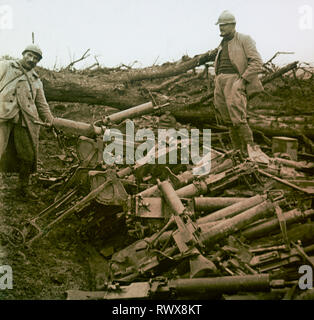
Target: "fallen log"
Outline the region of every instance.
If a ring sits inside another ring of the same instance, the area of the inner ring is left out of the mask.
[[[275,79],[291,70],[295,69],[297,66],[299,62],[300,61],[296,61],[294,62],[289,64],[281,68],[273,73],[270,74],[264,77],[262,81],[263,85],[264,85],[274,80]]]
[[[78,102],[96,104],[109,105],[123,110],[131,105],[137,105],[145,102],[150,98],[147,92],[140,87],[136,86],[130,86],[129,83],[145,80],[150,80],[173,77],[184,73],[198,66],[214,59],[218,50],[214,49],[204,54],[198,55],[193,58],[173,63],[168,63],[161,66],[157,66],[141,69],[131,69],[127,71],[112,72],[108,74],[98,74],[89,73],[85,74],[81,73],[70,72],[66,70],[56,72],[41,68],[37,68],[44,86],[47,101]]]
[[[99,77],[89,77],[85,75],[62,71],[64,72],[55,72],[45,69],[40,69],[38,72],[43,83],[46,97],[48,101],[71,102],[75,102],[105,105],[115,107],[122,110],[126,109],[131,105],[139,105],[151,99],[148,95],[143,93],[138,87],[128,87],[123,84],[108,82],[106,80]]]
[[[169,64],[169,66],[164,67],[162,66],[158,67],[146,68],[142,70],[125,73],[119,80],[123,82],[128,81],[130,82],[146,80],[152,80],[156,79],[167,78],[181,74],[196,67],[205,63],[209,61],[213,61],[219,49],[214,49],[204,54],[198,55],[186,61],[182,61],[178,63],[173,64]]]

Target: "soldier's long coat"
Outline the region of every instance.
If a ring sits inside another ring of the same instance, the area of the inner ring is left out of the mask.
[[[258,77],[258,75],[262,70],[263,61],[262,61],[261,57],[256,48],[255,41],[248,35],[236,32],[232,40],[228,41],[228,50],[229,56],[231,63],[241,76],[246,79],[248,83],[246,87],[246,91],[248,95],[258,92],[263,91],[263,87],[261,82]],[[218,50],[215,61],[215,69],[216,75],[218,70],[218,62],[220,54],[222,49],[222,45],[220,43]]]
[[[23,123],[27,128],[31,138],[35,154],[35,159],[32,170],[36,172],[40,126],[33,121],[53,122],[53,118],[44,94],[43,85],[37,73],[32,69],[24,74],[18,62],[13,60],[8,60],[6,61],[0,61],[0,122],[5,122],[14,118],[19,111],[21,111],[23,116]],[[3,157],[0,164],[0,171],[14,172],[18,166],[17,160],[12,153],[13,148],[9,141],[8,150]]]

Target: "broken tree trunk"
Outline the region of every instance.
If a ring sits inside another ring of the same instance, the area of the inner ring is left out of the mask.
[[[218,50],[214,49],[204,54],[198,55],[186,61],[182,61],[178,63],[164,65],[159,67],[146,68],[141,70],[126,73],[118,80],[124,82],[130,82],[146,80],[151,80],[171,77],[176,76],[194,68],[205,63],[209,61],[213,61],[214,60]]]
[[[55,72],[44,69],[38,71],[44,86],[46,97],[48,101],[71,102],[76,102],[94,104],[106,105],[118,108],[123,110],[132,106],[144,103],[148,100],[147,96],[143,95],[139,88],[135,87],[127,88],[127,86],[123,84],[108,82],[97,77],[90,77],[85,75],[63,71],[64,72]]]
[[[141,104],[150,99],[148,92],[140,86],[130,85],[130,83],[145,80],[150,80],[173,77],[186,72],[189,70],[214,59],[217,51],[216,49],[203,54],[195,56],[194,58],[173,63],[169,63],[159,66],[141,69],[131,69],[127,71],[110,72],[109,74],[93,73],[75,73],[64,70],[59,72],[56,72],[41,68],[38,71],[43,82],[47,101],[77,102],[95,104],[108,105],[122,110],[128,108],[133,105]]]

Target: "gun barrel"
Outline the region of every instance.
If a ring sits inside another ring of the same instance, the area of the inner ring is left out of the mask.
[[[250,227],[244,230],[242,233],[243,236],[248,239],[252,239],[261,237],[274,231],[277,229],[279,230],[279,222],[277,218],[272,218],[270,220],[255,226]],[[314,214],[314,210],[312,209],[304,211],[306,212],[301,212],[301,211],[297,209],[293,209],[283,214],[286,224],[290,224],[294,223],[298,221],[304,220]]]
[[[102,132],[102,128],[87,123],[61,118],[54,118],[53,122],[53,126],[67,134],[69,134],[79,136],[93,137],[96,135],[100,135]]]
[[[229,218],[236,215],[237,214],[257,205],[262,202],[266,199],[265,196],[256,195],[256,196],[245,199],[242,201],[235,203],[232,205],[223,209],[219,210],[204,217],[198,219],[197,222],[199,224],[203,224],[207,222],[219,220],[226,218]]]
[[[122,111],[118,112],[106,117],[107,121],[115,123],[120,122],[126,119],[129,119],[140,116],[144,114],[149,113],[155,110],[156,107],[154,107],[152,102],[148,102]]]
[[[229,276],[209,278],[183,279],[169,280],[169,287],[174,289],[178,297],[179,296],[186,296],[197,293],[206,294],[221,293],[219,294],[226,293],[244,292],[253,291],[269,291],[271,287],[271,283],[269,274],[260,274],[256,275],[236,276]],[[163,290],[163,287],[160,288]]]
[[[200,225],[203,231],[200,237],[200,241],[205,245],[209,247],[219,241],[223,238],[228,236],[234,232],[238,231],[242,229],[249,224],[267,215],[274,210],[274,205],[271,201],[267,200],[229,219],[223,220],[210,228],[206,228],[206,224]]]
[[[110,300],[119,299],[123,300],[130,299],[143,299],[159,297],[169,298],[173,298],[173,294],[179,298],[184,297],[209,296],[217,296],[223,294],[230,294],[240,292],[268,292],[273,288],[279,288],[285,286],[285,280],[271,280],[270,275],[268,274],[259,274],[255,275],[235,276],[228,276],[209,278],[185,279],[178,279],[160,282],[157,280],[156,290],[152,291],[151,284],[155,282],[134,282],[127,286],[120,286],[117,290],[107,291],[92,292],[76,290],[71,290],[67,291],[67,300],[96,300],[103,299]]]
[[[175,213],[176,215],[180,215],[184,212],[185,208],[182,203],[171,184],[169,181],[165,181],[161,182],[158,179],[158,185],[161,191],[166,202]]]
[[[102,127],[92,125],[92,124],[61,118],[54,118],[53,125],[58,129],[63,131],[67,134],[70,134],[80,136],[84,136],[93,138],[96,135],[101,135],[103,131]],[[126,119],[130,119],[136,117],[152,112],[157,109],[159,109],[169,105],[169,103],[164,104],[159,106],[154,106],[152,102],[148,102],[113,114],[106,117],[106,121],[110,123],[118,123]]]
[[[199,187],[192,183],[196,177],[191,169],[182,173],[177,176],[181,188],[176,190],[178,196],[182,198],[195,196],[196,195],[205,193],[207,191],[207,187],[204,183],[200,183],[200,187]],[[212,167],[210,175],[216,173],[220,173],[225,170],[227,170],[233,167],[232,159],[227,159],[217,165]],[[137,194],[143,197],[148,197],[155,196],[159,194],[159,189],[157,184]]]
[[[241,201],[245,200],[247,198],[231,197],[195,197],[193,201],[194,201],[194,209],[196,212],[207,211],[205,212],[210,212],[230,206]]]

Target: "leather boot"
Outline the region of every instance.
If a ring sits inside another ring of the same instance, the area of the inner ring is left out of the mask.
[[[28,163],[22,160],[19,175],[19,182],[18,186],[17,191],[18,196],[22,198],[22,200],[36,200],[39,198],[38,197],[31,189],[29,182],[31,171],[31,163]]]
[[[248,145],[253,146],[254,144],[252,131],[247,123],[245,124],[241,124],[239,127],[239,133],[241,144],[241,150],[242,154],[246,159],[248,156],[248,149],[247,147]]]
[[[20,199],[26,201],[30,200],[31,201],[37,200],[40,198],[36,195],[37,194],[32,191],[30,186],[20,185],[18,188],[17,192]]]
[[[235,126],[231,126],[229,130],[230,140],[231,138],[232,148],[235,150],[241,150],[241,146],[242,146],[239,134],[239,127]]]

